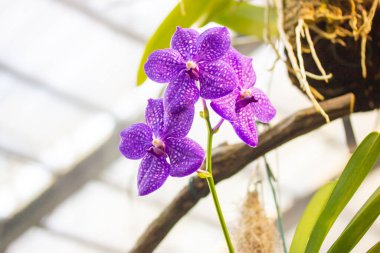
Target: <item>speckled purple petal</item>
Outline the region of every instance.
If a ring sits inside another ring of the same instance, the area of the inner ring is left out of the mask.
[[[154,81],[161,83],[165,83],[170,82],[176,78],[180,72],[182,70],[186,68],[185,62],[178,51],[171,49],[164,49],[155,51],[149,56],[147,61],[144,66],[145,71],[148,77]]]
[[[178,51],[181,55],[184,60],[188,60],[193,59],[193,58],[196,53],[196,42],[199,35],[199,34],[196,30],[189,28],[182,28],[178,26],[171,40],[171,48]]]
[[[166,160],[165,156],[157,156],[151,153],[147,153],[142,160],[139,169],[137,177],[138,191],[140,196],[146,195],[156,190],[162,186],[166,180],[169,175],[170,170],[170,166]]]
[[[193,122],[194,116],[194,106],[184,107],[181,111],[175,113],[171,113],[168,111],[165,112],[165,118],[164,129],[162,138],[170,138],[168,137],[182,138],[186,136],[190,130]]]
[[[199,37],[197,41],[197,50],[196,61],[214,61],[219,59],[226,53],[229,48],[231,43],[230,38],[229,30],[225,27],[214,27],[216,28],[211,28],[203,32]]]
[[[236,114],[235,113],[235,106],[236,100],[240,93],[238,89],[234,89],[231,93],[223,97],[213,100],[210,104],[210,105],[215,112],[223,118],[227,120],[230,120],[234,118]]]
[[[193,106],[199,97],[199,91],[196,85],[194,80],[189,77],[184,71],[174,81],[169,84],[164,94],[164,102],[165,110],[170,111],[168,112],[174,113],[179,111],[186,107]]]
[[[127,128],[123,130],[120,134],[121,138],[119,148],[120,152],[128,159],[140,159],[146,154],[147,150],[152,144],[152,133],[150,128],[146,124],[142,123],[137,123],[139,124],[134,124]]]
[[[255,118],[252,111],[250,107],[249,108],[248,106],[241,109],[234,121],[231,121],[231,125],[232,125],[236,133],[244,142],[250,146],[255,147],[257,146],[258,142],[258,136],[256,127]]]
[[[179,139],[175,138],[169,138],[166,142],[166,150],[170,160],[170,175],[174,177],[181,177],[186,176],[196,171],[202,164],[205,156],[205,152],[199,144],[188,138]]]
[[[211,63],[199,65],[200,73],[199,81],[200,83],[200,96],[206,99],[214,99],[222,97],[228,94],[236,88],[238,80],[235,73],[231,66],[221,60],[218,60]]]
[[[247,89],[253,87],[256,81],[256,76],[255,72],[253,68],[252,62],[252,58],[242,55],[241,58],[242,70],[241,83],[242,87]]]
[[[222,60],[228,63],[234,70],[237,76],[238,80],[238,85],[244,88],[248,88],[252,87],[255,83],[256,81],[256,77],[252,64],[252,58],[246,56],[237,51],[234,47],[230,47],[226,54],[222,57]]]
[[[252,87],[250,90],[252,91],[252,95],[257,101],[258,102],[251,103],[249,106],[251,107],[255,117],[260,121],[264,123],[268,123],[269,122],[273,119],[276,114],[276,110],[270,101],[266,94],[259,89]]]
[[[164,112],[163,99],[161,98],[159,99],[149,99],[148,102],[145,113],[145,118],[147,125],[151,128],[153,133],[155,137],[161,137],[164,129]]]
[[[239,82],[238,85],[242,86],[240,82],[241,82],[242,78],[242,54],[240,54],[235,48],[231,47],[230,47],[226,54],[221,58],[221,59],[231,66],[235,72]]]

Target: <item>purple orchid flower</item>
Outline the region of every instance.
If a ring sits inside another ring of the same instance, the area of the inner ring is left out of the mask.
[[[178,177],[186,176],[196,171],[202,164],[205,154],[201,146],[186,136],[190,130],[194,116],[194,107],[187,108],[176,114],[172,114],[164,110],[163,99],[149,99],[145,115],[146,123],[140,123],[134,124],[121,132],[121,139],[119,149],[124,156],[129,159],[142,159],[139,169],[137,179],[139,195],[146,195],[160,188],[169,176]]]
[[[238,51],[231,47],[222,59],[232,66],[239,80],[238,87],[229,94],[221,98],[213,100],[210,104],[214,111],[222,117],[230,122],[238,136],[249,146],[256,147],[258,143],[258,137],[255,120],[267,123],[274,118],[276,111],[269,99],[260,89],[253,87],[256,81],[256,76],[252,66],[252,59],[240,54]]]
[[[192,105],[197,101],[200,96],[206,99],[214,99],[222,97],[234,90],[238,81],[235,73],[231,66],[221,59],[227,52],[231,44],[228,29],[224,27],[217,27],[209,29],[200,34],[195,30],[178,27],[171,40],[171,48],[156,51],[151,54],[144,66],[145,71],[148,77],[154,81],[161,83],[169,83],[164,96],[165,106],[172,112],[179,111],[184,107]],[[199,81],[200,89],[197,88],[196,81]]]

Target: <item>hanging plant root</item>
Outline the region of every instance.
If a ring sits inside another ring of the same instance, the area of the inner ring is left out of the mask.
[[[357,100],[354,111],[365,111],[380,108],[380,9],[378,0],[278,0],[279,7],[279,25],[281,38],[284,43],[288,58],[287,62],[290,76],[295,84],[310,98],[316,108],[328,122],[328,117],[320,107],[318,102],[326,98],[333,98],[352,91],[355,95]]]

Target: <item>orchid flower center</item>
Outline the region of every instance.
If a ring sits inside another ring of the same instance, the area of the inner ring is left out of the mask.
[[[240,96],[236,99],[235,108],[235,112],[238,113],[239,113],[241,109],[252,103],[258,102],[258,100],[252,95],[252,91],[249,89],[242,89],[240,93]]]
[[[186,66],[187,70],[194,69],[196,69],[198,67],[196,63],[193,61],[190,60],[186,62]]]
[[[154,138],[152,142],[153,148],[152,146],[151,151],[155,154],[159,156],[166,156],[165,147],[165,146],[164,142],[157,138]]]
[[[154,138],[152,142],[152,145],[156,148],[163,150],[165,149],[165,146],[164,142],[157,138]]]
[[[186,72],[192,79],[197,80],[199,79],[199,68],[196,62],[190,60],[186,62]]]
[[[242,89],[242,91],[240,93],[240,97],[243,99],[250,97],[252,94],[251,90],[249,89]]]

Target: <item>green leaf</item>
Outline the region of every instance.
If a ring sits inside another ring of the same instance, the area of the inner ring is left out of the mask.
[[[313,197],[307,206],[297,226],[292,242],[289,253],[294,253],[305,252],[306,247],[311,233],[314,226],[317,220],[324,208],[336,184],[336,181],[330,182],[321,187]]]
[[[380,241],[378,242],[372,247],[370,247],[372,248],[368,250],[367,253],[379,253],[380,251]]]
[[[255,6],[245,2],[237,3],[232,5],[212,17],[212,21],[216,22],[222,25],[226,26],[235,31],[241,34],[254,36],[258,38],[263,39],[263,32],[265,28],[265,7],[259,6]],[[274,8],[270,8],[268,17],[269,17],[268,23],[269,29],[270,34],[274,35],[278,35],[277,28],[277,24],[276,11]]]
[[[329,252],[333,253],[346,252],[350,252],[360,240],[368,230],[375,221],[380,214],[380,186],[377,189],[366,202],[350,222],[342,233],[329,250]]]
[[[306,250],[307,253],[311,253],[318,252],[329,230],[339,215],[365,178],[379,157],[380,151],[380,134],[377,132],[373,132],[366,137],[354,152],[338,181],[325,207],[317,221],[314,227],[307,245]]]
[[[230,6],[234,6],[236,4],[235,0],[230,1],[226,0],[217,0],[212,1],[208,0],[210,1],[203,1],[203,4],[206,5],[208,4],[207,8],[204,14],[198,22],[199,23],[199,27],[201,27],[207,24],[213,20],[215,16],[224,11],[229,9]]]
[[[160,25],[152,36],[148,41],[144,50],[144,52],[139,65],[137,76],[137,84],[140,85],[147,79],[146,75],[144,71],[144,65],[149,55],[155,50],[169,47],[171,38],[177,26],[186,27],[190,27],[198,21],[210,19],[214,14],[222,10],[232,3],[234,0],[211,0],[207,1],[201,0],[182,0],[168,15]]]

